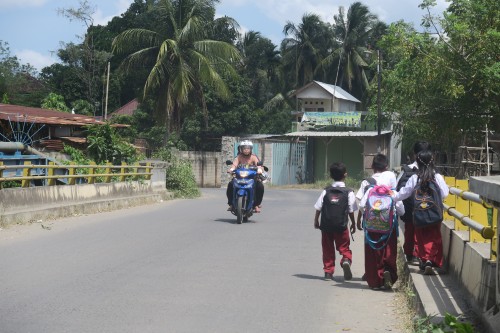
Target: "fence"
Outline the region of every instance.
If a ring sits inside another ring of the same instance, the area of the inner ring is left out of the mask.
[[[34,184],[50,186],[61,184],[74,185],[78,182],[79,183],[93,184],[97,182],[108,183],[115,181],[120,182],[128,180],[150,180],[152,175],[152,167],[150,163],[143,165],[127,165],[123,163],[119,166],[109,164],[103,165],[76,165],[72,164],[68,165],[55,165],[52,161],[47,165],[41,165],[33,164],[26,160],[23,165],[4,165],[0,161],[0,191],[3,187],[4,182],[11,181],[21,182],[21,187],[29,187]],[[4,177],[4,172],[11,173],[13,169],[15,176]],[[36,174],[32,174],[34,170]]]
[[[490,243],[490,260],[496,260],[498,253],[497,254],[498,235],[497,231],[498,225],[498,210],[485,202],[481,198],[478,194],[469,191],[469,181],[456,179],[453,177],[445,177],[445,180],[450,189],[450,195],[444,200],[445,214],[445,220],[449,220],[454,221],[455,230],[461,231],[465,231],[469,233],[469,241],[475,243]]]

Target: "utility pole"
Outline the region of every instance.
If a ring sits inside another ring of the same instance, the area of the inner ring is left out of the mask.
[[[377,50],[377,85],[378,89],[377,94],[377,144],[378,144],[377,148],[377,152],[380,153],[381,151],[381,67],[380,50]]]
[[[107,73],[106,90],[105,107],[104,120],[107,120],[108,101],[109,84],[110,70],[110,63],[108,60]]]

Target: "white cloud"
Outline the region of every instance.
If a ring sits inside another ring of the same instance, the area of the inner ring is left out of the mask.
[[[127,10],[130,6],[133,1],[134,0],[119,0],[114,3],[114,6],[115,10],[112,14],[105,16],[104,17],[102,10],[98,9],[96,11],[93,16],[94,22],[94,24],[99,25],[105,25],[110,21],[116,16],[119,16]]]
[[[269,0],[265,2],[258,2],[258,6],[268,17],[284,26],[287,21],[297,23],[301,21],[303,15],[307,13],[319,15],[322,20],[330,22],[333,21],[333,15],[338,13],[338,6],[330,3],[330,1],[324,1],[320,4],[318,1],[288,0],[287,1],[281,0]],[[272,10],[268,9],[272,8]]]
[[[38,7],[43,5],[48,1],[46,0],[0,0],[0,8],[27,7]]]
[[[57,56],[47,56],[35,51],[24,49],[26,50],[16,51],[15,54],[20,60],[20,63],[24,64],[28,64],[28,63],[34,67],[39,71],[43,68],[51,65],[57,62]]]

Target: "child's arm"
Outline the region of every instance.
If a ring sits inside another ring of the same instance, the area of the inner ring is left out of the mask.
[[[320,211],[318,210],[315,211],[314,223],[314,227],[315,229],[319,229],[319,221]]]
[[[355,220],[354,216],[354,212],[350,212],[352,213],[349,213],[349,217],[351,221],[350,231],[352,235],[353,234],[356,232]]]

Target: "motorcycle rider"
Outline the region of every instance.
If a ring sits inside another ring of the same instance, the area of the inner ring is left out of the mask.
[[[240,165],[257,166],[257,172],[260,176],[263,171],[262,167],[257,165],[260,161],[256,155],[252,153],[253,147],[253,143],[248,140],[244,140],[239,143],[238,149],[238,154],[234,160],[230,168],[227,172],[231,173]],[[264,193],[264,186],[261,180],[256,178],[255,184],[255,188],[254,211],[259,214]],[[226,193],[229,207],[228,210],[229,211],[233,210],[232,202],[233,198],[233,183],[231,180],[228,184]]]

